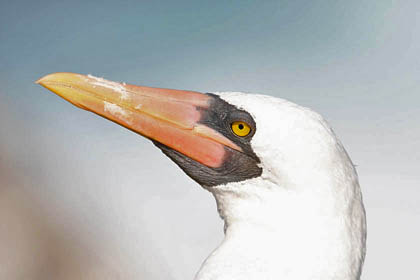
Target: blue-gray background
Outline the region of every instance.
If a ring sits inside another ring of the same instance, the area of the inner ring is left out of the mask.
[[[91,74],[113,80],[158,87],[195,90],[205,92],[227,90],[262,93],[278,96],[315,109],[327,118],[344,144],[358,169],[368,216],[368,250],[363,279],[419,279],[420,193],[419,187],[420,101],[420,2],[416,0],[396,1],[387,0],[247,1],[2,1],[0,5],[0,279],[191,279],[203,260],[222,238],[222,226],[212,197],[188,178],[150,143],[132,132],[73,106],[33,82],[45,74],[62,71]]]

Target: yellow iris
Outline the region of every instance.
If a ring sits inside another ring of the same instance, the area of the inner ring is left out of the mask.
[[[239,136],[243,137],[248,135],[251,131],[251,127],[246,123],[242,121],[236,121],[231,124],[232,131],[238,136]]]

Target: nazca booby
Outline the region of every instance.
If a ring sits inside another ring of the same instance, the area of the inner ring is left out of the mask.
[[[214,195],[219,213],[224,222],[225,237],[222,243],[205,261],[196,276],[195,280],[261,280],[265,279],[300,280],[318,279],[351,280],[359,279],[365,254],[366,227],[365,213],[356,171],[344,148],[324,119],[317,113],[282,99],[261,95],[232,92],[202,94],[197,92],[152,88],[113,82],[92,76],[69,73],[54,73],[41,78],[37,82],[77,106],[100,115],[150,139],[189,176]]]

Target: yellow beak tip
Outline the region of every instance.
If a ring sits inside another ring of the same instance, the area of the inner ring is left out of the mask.
[[[45,82],[49,80],[54,74],[48,74],[44,76],[35,81],[36,84],[39,84],[44,86]]]
[[[35,81],[36,84],[39,84],[45,86],[45,84],[50,82],[57,83],[63,82],[65,83],[69,81],[70,79],[70,81],[76,77],[80,76],[84,76],[83,75],[65,72],[58,72],[54,73],[48,74],[42,77]]]

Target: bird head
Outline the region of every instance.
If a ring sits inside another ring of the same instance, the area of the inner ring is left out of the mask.
[[[244,110],[230,104],[215,94],[178,90],[163,89],[131,85],[109,81],[89,75],[83,75],[71,73],[54,73],[41,78],[37,82],[78,107],[95,113],[150,139],[158,147],[193,179],[206,188],[210,188],[217,185],[246,180],[261,175],[260,160],[252,149],[251,141],[257,129],[256,124],[251,114]]]
[[[342,176],[351,176],[353,181],[357,180],[352,164],[344,149],[322,117],[310,110],[279,98],[261,95],[231,92],[217,93],[202,93],[190,91],[153,88],[114,82],[92,76],[69,73],[54,73],[41,78],[37,82],[80,108],[93,112],[148,138],[182,169],[189,176],[214,194],[233,193],[239,196],[258,196],[264,193],[263,188],[276,188],[284,191],[320,193],[324,190],[328,191],[346,180]]]

